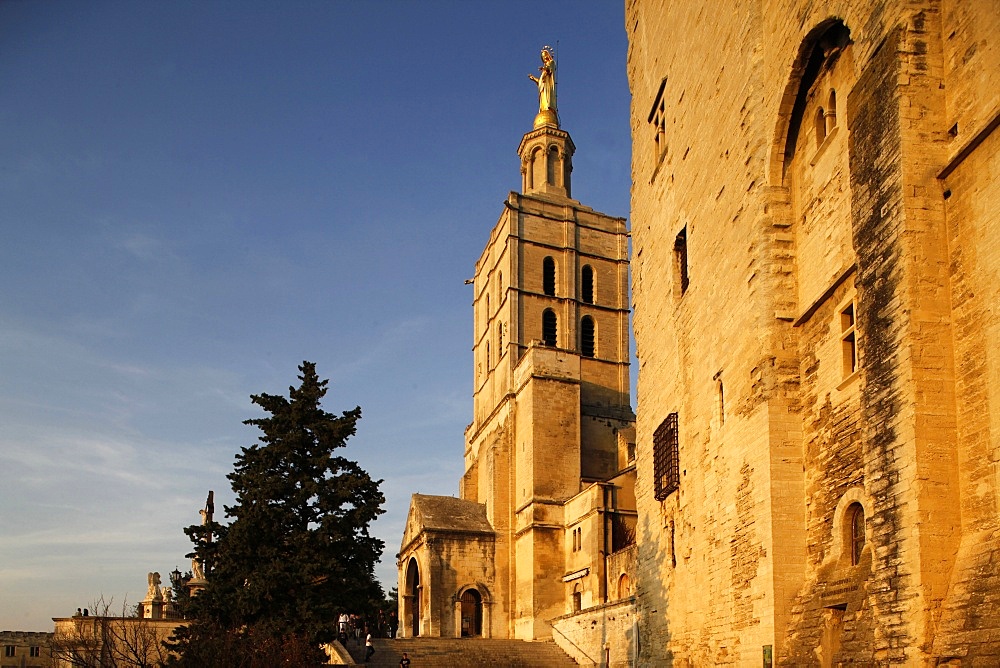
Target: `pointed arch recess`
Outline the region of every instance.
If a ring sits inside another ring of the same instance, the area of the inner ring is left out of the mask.
[[[795,153],[799,129],[802,125],[808,92],[827,57],[850,43],[850,29],[839,19],[831,17],[819,23],[805,36],[791,65],[789,78],[780,101],[769,165],[769,178],[772,186],[784,183],[785,167]]]

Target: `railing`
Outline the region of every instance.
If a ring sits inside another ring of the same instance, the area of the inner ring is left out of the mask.
[[[560,636],[579,653],[594,665],[600,665],[600,662],[595,660],[574,642],[564,633],[555,626],[550,624],[553,631],[559,633]]]

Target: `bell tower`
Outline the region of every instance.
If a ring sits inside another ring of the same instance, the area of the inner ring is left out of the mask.
[[[529,639],[551,636],[547,620],[567,613],[569,594],[561,576],[567,561],[563,505],[590,484],[608,481],[621,469],[622,438],[635,426],[630,401],[629,369],[627,232],[625,219],[602,214],[572,198],[571,179],[574,144],[568,132],[561,129],[555,107],[554,62],[543,50],[539,90],[539,112],[519,145],[521,192],[510,192],[475,268],[473,308],[474,416],[466,431],[465,472],[461,484],[461,498],[483,504],[496,535],[494,621],[507,626],[499,635]]]
[[[524,135],[517,152],[521,159],[522,189],[523,194],[551,194],[571,198],[571,189],[572,156],[576,150],[569,133],[554,125],[545,124]]]

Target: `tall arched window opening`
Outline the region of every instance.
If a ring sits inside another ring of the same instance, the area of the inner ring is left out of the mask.
[[[529,166],[530,174],[530,183],[529,187],[533,189],[538,187],[542,184],[543,168],[543,154],[541,148],[537,148],[532,153]]]
[[[630,589],[631,585],[629,577],[627,573],[622,573],[618,582],[618,598],[626,598],[631,594]]]
[[[851,561],[852,565],[856,565],[860,563],[861,555],[866,543],[865,528],[865,518],[863,506],[859,503],[852,503],[848,510],[847,515],[850,521],[851,529],[850,533],[851,539]]]
[[[817,109],[815,121],[815,125],[816,143],[817,147],[821,145],[825,141],[827,133],[826,120],[824,109],[821,107]]]
[[[595,324],[593,318],[589,316],[584,316],[581,320],[581,354],[586,357],[595,357]]]
[[[558,150],[553,146],[549,151],[547,157],[547,183],[551,185],[557,185]]]
[[[594,273],[592,267],[585,265],[581,271],[581,298],[583,302],[593,304],[594,302]]]
[[[828,107],[825,111],[825,127],[827,135],[829,135],[837,125],[836,94],[835,90],[831,88],[828,101]]]
[[[546,309],[542,315],[542,337],[543,341],[546,346],[557,347],[557,318],[555,312],[550,309]]]
[[[546,256],[543,261],[543,293],[550,296],[555,296],[556,284],[556,268],[554,259],[550,256]]]
[[[404,600],[403,621],[408,637],[419,637],[419,630],[421,614],[420,603],[421,586],[419,568],[415,558],[411,558],[407,566]]]

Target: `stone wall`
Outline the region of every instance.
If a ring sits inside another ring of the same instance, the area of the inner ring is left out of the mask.
[[[582,666],[600,666],[610,668],[625,668],[634,666],[638,639],[637,618],[633,600],[627,599],[585,609],[578,613],[566,615],[553,620],[553,640]]]
[[[630,0],[626,3],[633,133],[633,297],[639,376],[636,440],[640,660],[678,665],[892,663],[941,661],[1000,662],[997,614],[1000,458],[991,424],[1000,417],[997,302],[1000,271],[996,132],[1000,110],[1000,16],[995,2],[910,0],[737,2],[721,13],[713,3]],[[653,433],[672,412],[678,415],[679,488],[662,499],[655,498]]]

